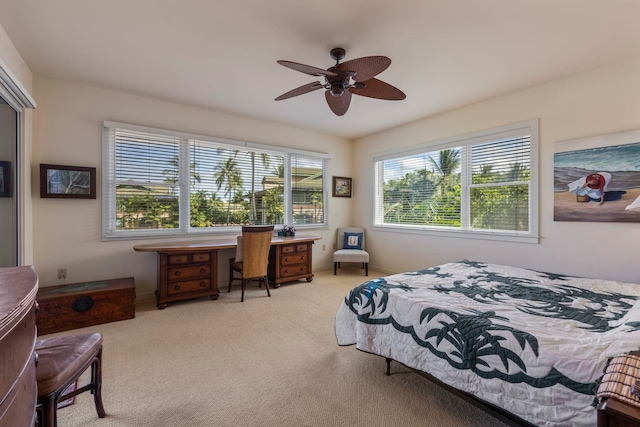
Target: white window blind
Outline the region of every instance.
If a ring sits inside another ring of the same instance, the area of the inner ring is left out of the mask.
[[[375,185],[374,226],[384,229],[434,231],[457,234],[466,233],[475,237],[490,236],[502,238],[519,237],[521,241],[537,242],[537,120],[518,124],[417,147],[401,152],[390,152],[374,157],[374,181]]]
[[[243,224],[296,224],[301,226],[326,225],[325,209],[327,196],[324,182],[328,156],[296,150],[292,153],[278,147],[254,146],[239,142],[110,122],[105,122],[103,137],[103,235],[105,239],[135,237],[148,235],[235,231]]]
[[[291,188],[292,200],[291,209],[292,223],[296,225],[305,224],[323,224],[325,221],[325,183],[324,171],[325,169],[324,160],[302,155],[293,155],[291,158]]]
[[[530,136],[525,135],[471,146],[470,218],[470,228],[497,230],[506,230],[516,232],[527,232],[529,228],[529,190],[531,174]]]

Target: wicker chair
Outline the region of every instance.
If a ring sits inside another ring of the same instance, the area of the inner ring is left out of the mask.
[[[254,280],[264,283],[269,297],[270,293],[267,277],[267,272],[269,253],[274,226],[242,226],[242,235],[238,239],[238,246],[236,252],[236,257],[229,259],[229,285],[228,292],[231,292],[231,285],[234,280],[242,280],[242,291],[241,302],[244,302],[244,295],[247,281]],[[241,277],[234,277],[234,272],[240,273]]]

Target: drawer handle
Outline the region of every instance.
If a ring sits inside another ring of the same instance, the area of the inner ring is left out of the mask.
[[[181,289],[180,285],[175,285],[174,288],[174,290],[179,290]]]
[[[284,271],[285,274],[289,273],[289,271],[290,270],[286,269]]]
[[[206,285],[205,282],[200,282],[200,286],[203,287],[207,286]]]
[[[289,262],[289,258],[286,258],[282,261],[285,262]]]
[[[201,268],[200,271],[200,273],[204,274],[206,271],[206,269],[205,268]]]
[[[180,274],[180,271],[175,271],[174,274],[176,276],[180,276],[181,272]]]
[[[301,261],[305,261],[305,256],[303,256],[305,255],[301,256]]]
[[[88,311],[92,308],[94,304],[94,300],[89,296],[80,296],[74,300],[72,304],[72,311],[82,313]]]

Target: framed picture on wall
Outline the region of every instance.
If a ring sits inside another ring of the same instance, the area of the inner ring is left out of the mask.
[[[0,161],[0,197],[6,198],[7,197],[11,197],[11,162],[7,161]]]
[[[333,176],[333,197],[352,197],[352,178]]]
[[[40,198],[64,198],[87,199],[96,199],[96,168],[88,167],[69,166],[45,164],[40,164]]]
[[[554,166],[554,221],[614,222],[640,222],[640,129],[630,131],[559,141],[555,143]]]

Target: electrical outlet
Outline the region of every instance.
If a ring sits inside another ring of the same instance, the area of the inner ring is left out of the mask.
[[[64,279],[66,279],[67,275],[67,269],[65,268],[63,269],[58,269],[58,278],[59,280]]]

